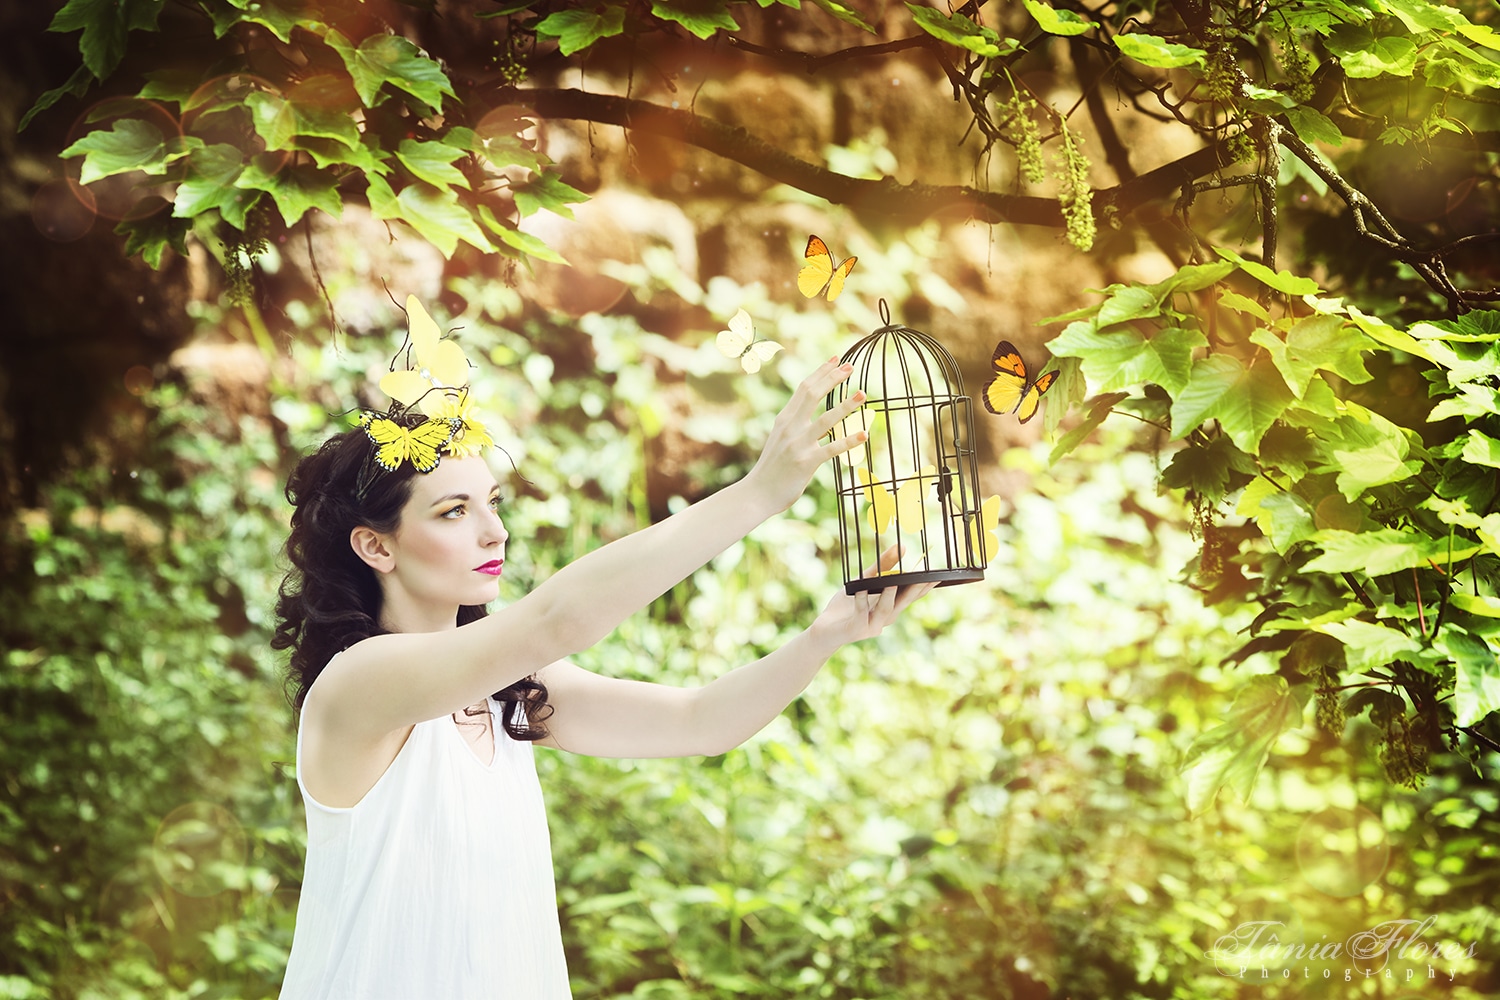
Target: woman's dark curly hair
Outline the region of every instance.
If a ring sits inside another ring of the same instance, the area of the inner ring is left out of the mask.
[[[310,687],[335,654],[366,638],[389,632],[378,623],[383,597],[375,571],[356,555],[350,544],[350,532],[359,525],[384,533],[394,531],[414,486],[415,469],[407,462],[391,472],[379,470],[373,463],[373,446],[362,429],[337,434],[299,462],[288,481],[285,495],[294,508],[286,551],[291,567],[281,585],[276,606],[277,624],[271,644],[274,649],[292,649],[287,685],[294,688],[292,703],[299,710]],[[545,685],[530,676],[494,694],[501,707],[500,720],[507,734],[517,740],[538,740],[548,735],[543,722],[550,713]],[[460,606],[456,619],[460,627],[486,616],[484,606]]]

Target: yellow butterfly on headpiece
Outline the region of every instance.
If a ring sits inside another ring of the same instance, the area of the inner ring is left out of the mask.
[[[826,290],[826,299],[831,302],[836,299],[842,290],[846,279],[857,261],[857,257],[851,256],[836,264],[832,255],[824,241],[816,235],[810,235],[804,254],[807,263],[800,269],[797,281],[799,289],[803,295],[810,298],[815,297]]]
[[[389,372],[380,379],[379,385],[382,391],[408,408],[420,401],[420,409],[430,417],[443,402],[442,394],[430,392],[436,388],[460,389],[467,385],[469,377],[469,363],[461,347],[454,340],[442,338],[440,329],[414,295],[408,295],[406,305],[411,346],[416,367]]]
[[[1026,366],[1017,349],[1011,342],[1003,340],[997,344],[992,360],[996,372],[982,389],[982,398],[986,409],[995,414],[1006,414],[1014,411],[1022,424],[1031,419],[1037,411],[1042,396],[1052,385],[1060,374],[1055,370],[1043,374],[1033,381],[1028,381]]]
[[[386,471],[393,471],[409,459],[418,472],[430,472],[438,465],[441,453],[453,438],[458,428],[458,421],[429,419],[411,430],[388,418],[366,413],[361,415],[360,422],[369,438],[377,447],[375,458],[378,465]]]
[[[440,398],[431,415],[434,421],[448,421],[454,424],[455,433],[444,449],[452,457],[463,458],[480,454],[482,450],[495,444],[483,424],[474,413],[472,401],[467,392],[459,393],[448,390],[441,393],[434,393]]]
[[[770,341],[756,341],[752,318],[741,308],[729,321],[727,330],[720,331],[716,338],[716,346],[725,357],[738,360],[744,372],[752,374],[758,372],[762,366],[783,349],[781,344]]]

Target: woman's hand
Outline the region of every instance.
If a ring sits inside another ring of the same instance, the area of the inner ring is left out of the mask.
[[[759,459],[745,480],[773,513],[784,511],[801,495],[818,467],[831,458],[849,451],[864,441],[868,435],[862,431],[831,442],[822,442],[832,429],[861,406],[865,400],[864,392],[856,392],[829,411],[818,414],[819,404],[833,388],[849,377],[853,368],[830,358],[798,386],[791,399],[778,415]]]
[[[934,590],[936,582],[887,588],[873,592],[863,592],[851,596],[840,590],[829,602],[809,630],[831,645],[841,645],[878,635],[914,602]],[[898,565],[902,547],[894,544],[881,555],[879,570],[883,571]],[[878,571],[873,568],[864,575],[873,577]]]

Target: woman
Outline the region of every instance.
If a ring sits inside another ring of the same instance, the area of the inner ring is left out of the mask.
[[[863,441],[863,434],[822,442],[863,400],[862,394],[821,415],[818,403],[852,371],[830,359],[803,382],[778,417],[758,462],[743,480],[649,528],[603,546],[561,570],[525,597],[491,616],[481,606],[496,597],[508,536],[498,512],[498,487],[486,463],[445,440],[424,463],[414,439],[434,428],[367,418],[367,428],[338,435],[297,466],[286,491],[295,508],[288,548],[294,567],[282,589],[276,646],[293,650],[291,670],[301,715],[297,746],[298,779],[307,809],[309,855],[282,1000],[517,998],[547,1000],[569,997],[545,816],[532,758],[532,743],[609,758],[722,754],[757,732],[801,692],[832,653],[845,643],[876,635],[930,586],[834,597],[810,627],[774,652],[694,690],[603,677],[567,662],[802,494],[817,466]],[[455,410],[445,418],[454,429],[470,427]]]

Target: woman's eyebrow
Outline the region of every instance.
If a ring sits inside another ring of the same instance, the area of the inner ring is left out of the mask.
[[[443,496],[432,501],[430,506],[437,506],[455,500],[468,502],[471,498],[468,493],[451,493]],[[500,485],[497,483],[492,486],[488,492],[490,496],[500,491]]]

